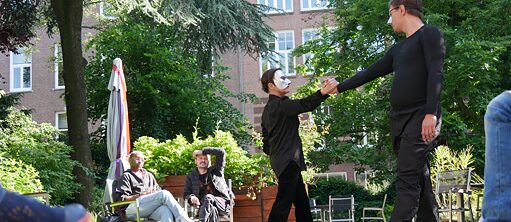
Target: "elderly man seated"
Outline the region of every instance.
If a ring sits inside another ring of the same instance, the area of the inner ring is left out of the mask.
[[[197,168],[195,169],[187,175],[184,191],[184,198],[190,203],[198,207],[199,207],[199,221],[212,222],[219,221],[221,215],[230,215],[230,206],[234,204],[230,199],[235,197],[229,188],[224,178],[225,156],[225,150],[218,148],[211,148],[207,147],[200,150],[195,150],[193,154]],[[210,166],[209,154],[216,156],[214,165]]]
[[[170,192],[166,190],[162,190],[157,183],[153,175],[144,169],[143,168],[145,157],[141,151],[133,151],[129,156],[129,161],[131,169],[126,170],[118,180],[115,187],[114,198],[115,201],[138,200],[139,204],[139,214],[140,216],[164,222],[192,222],[183,209],[178,203]],[[126,218],[136,218],[136,203],[131,203],[125,208]]]

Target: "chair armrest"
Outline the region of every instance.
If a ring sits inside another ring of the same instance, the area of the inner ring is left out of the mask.
[[[137,201],[135,200],[128,200],[124,201],[120,201],[111,203],[109,205],[112,207],[120,206],[124,205],[128,205],[132,203],[134,203]]]
[[[383,210],[383,208],[363,208],[363,210],[375,210],[373,211],[379,210]]]
[[[48,206],[49,202],[50,195],[46,192],[34,192],[32,193],[25,193],[22,195],[27,196],[34,198],[40,197],[44,199],[44,201]]]

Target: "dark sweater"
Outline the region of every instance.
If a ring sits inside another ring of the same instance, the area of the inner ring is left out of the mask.
[[[395,73],[390,98],[393,112],[411,112],[424,105],[425,114],[433,114],[438,116],[440,113],[440,105],[439,100],[443,77],[443,67],[446,50],[442,33],[435,27],[428,25],[424,25],[412,35],[396,44],[380,59],[367,68],[348,79],[338,85],[338,91],[340,92],[356,88],[370,81],[393,72]]]
[[[277,176],[281,176],[280,175],[291,161],[295,161],[301,170],[306,170],[301,140],[299,136],[299,120],[298,115],[302,113],[312,111],[322,103],[329,95],[322,96],[319,90],[317,92],[305,98],[297,100],[292,100],[287,97],[280,97],[270,94],[268,102],[265,107],[262,115],[263,151],[270,156],[271,165]]]

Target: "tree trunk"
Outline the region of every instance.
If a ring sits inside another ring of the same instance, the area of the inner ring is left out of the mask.
[[[71,145],[74,149],[71,155],[72,158],[80,163],[86,168],[91,169],[92,162],[88,130],[88,121],[86,99],[86,90],[84,76],[84,64],[82,52],[81,26],[83,14],[83,0],[51,0],[53,11],[56,17],[59,29],[62,50],[63,62],[63,76],[65,87],[65,100],[67,112],[69,141]],[[75,195],[76,201],[87,207],[89,205],[93,191],[93,179],[80,167],[75,167],[73,171],[78,182],[82,185],[82,189]]]

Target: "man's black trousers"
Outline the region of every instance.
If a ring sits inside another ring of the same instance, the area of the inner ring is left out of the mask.
[[[412,221],[413,216],[417,215],[417,222],[438,222],[438,206],[432,188],[430,174],[428,157],[429,153],[435,149],[436,145],[436,137],[433,141],[427,142],[423,142],[421,134],[424,115],[418,110],[400,121],[392,121],[393,132],[400,132],[394,135],[393,148],[397,155],[397,175],[396,186],[397,196],[390,222],[407,222]],[[438,136],[441,120],[439,120],[436,128]]]
[[[312,217],[308,198],[301,174],[301,171],[296,163],[292,160],[278,178],[278,193],[269,216],[268,222],[287,222],[289,213],[292,205],[293,203],[295,207],[295,216],[297,222],[312,222]]]

